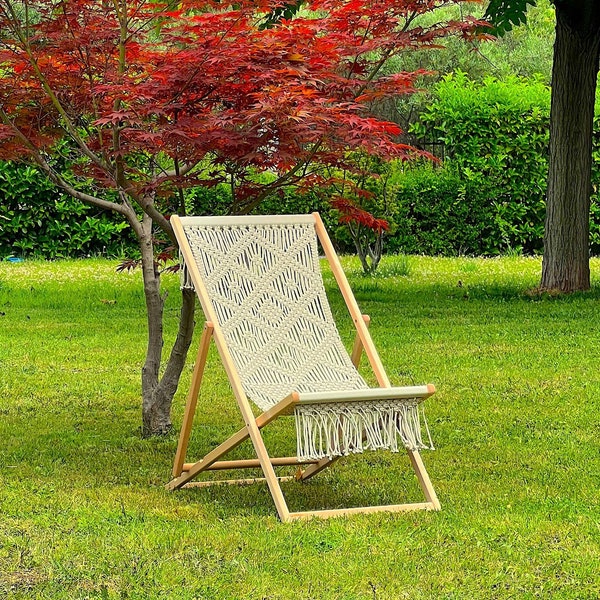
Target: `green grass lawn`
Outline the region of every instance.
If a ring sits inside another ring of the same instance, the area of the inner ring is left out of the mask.
[[[600,283],[600,262],[593,260],[594,289],[588,294],[559,298],[529,296],[526,292],[538,283],[540,260],[513,257],[495,260],[412,258],[388,258],[375,278],[363,278],[355,260],[344,260],[362,310],[372,316],[371,330],[394,385],[434,382],[439,392],[427,402],[428,420],[437,449],[422,455],[443,507],[440,513],[376,514],[321,521],[280,523],[265,485],[165,491],[177,442],[177,433],[165,439],[140,439],[140,368],[145,350],[145,313],[140,274],[116,274],[114,261],[0,264],[0,598],[261,599],[333,599],[348,600],[536,598],[600,598]],[[306,484],[283,484],[291,511],[422,500],[404,454],[368,453],[344,460]],[[213,348],[187,459],[197,459],[241,425],[236,407]],[[292,424],[289,418],[266,430],[267,445],[276,455],[294,452]],[[167,340],[172,341],[178,312],[177,277],[168,275]],[[351,344],[350,324],[328,273],[326,279],[345,340]],[[174,404],[174,424],[180,425],[192,360]],[[246,446],[235,451],[238,457],[251,454]]]

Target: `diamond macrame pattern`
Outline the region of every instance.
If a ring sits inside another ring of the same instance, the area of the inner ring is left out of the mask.
[[[292,392],[343,391],[368,387],[352,364],[340,338],[327,301],[319,263],[316,234],[313,224],[286,225],[186,226],[185,232],[246,393],[262,410],[266,410]]]

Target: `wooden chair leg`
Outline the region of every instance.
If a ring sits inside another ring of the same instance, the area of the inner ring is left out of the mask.
[[[201,338],[195,364],[190,388],[187,399],[186,406],[177,449],[172,472],[173,477],[179,477],[181,474],[188,446],[194,416],[196,409],[199,392],[206,364],[210,342],[214,329],[212,323],[206,321]]]
[[[254,448],[279,516],[282,522],[286,522],[290,520],[289,516],[290,512],[288,508],[277,476],[263,440],[260,431],[260,427],[253,415],[249,402],[241,388],[237,389],[237,386],[232,386],[239,406],[246,425],[246,429]],[[298,398],[298,394],[294,392],[287,398],[291,398],[293,402],[297,402]]]
[[[296,481],[306,481],[315,475],[327,468],[339,459],[341,457],[335,457],[331,458],[324,458],[318,461],[318,463],[311,465],[305,469],[298,469],[296,476]]]
[[[225,454],[238,446],[249,437],[251,437],[250,428],[246,425],[225,441],[206,455],[203,459],[193,464],[189,469],[184,472],[180,472],[166,487],[171,490],[181,488],[199,474],[206,470]],[[250,424],[253,424],[260,438],[259,429],[265,426],[283,413],[289,412],[298,400],[298,394],[292,393],[287,397],[276,405],[255,419],[252,415],[250,419]],[[264,470],[263,465],[264,461],[258,456],[261,468]],[[269,465],[274,474],[273,468],[269,458]],[[183,462],[181,467],[183,471]]]
[[[203,471],[207,470],[210,466],[225,454],[238,446],[249,437],[248,430],[244,427],[236,432],[236,433],[209,453],[201,460],[197,462],[187,470],[172,480],[167,486],[167,489],[174,490],[182,487]]]
[[[418,451],[410,451],[409,449],[408,453],[411,463],[416,474],[421,488],[428,502],[432,504],[434,510],[440,510],[441,506],[420,455]]]

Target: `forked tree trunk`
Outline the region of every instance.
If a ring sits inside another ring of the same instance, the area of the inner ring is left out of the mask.
[[[182,306],[180,316],[178,334],[162,376],[158,378],[153,368],[146,371],[145,364],[142,373],[142,385],[143,389],[142,418],[143,427],[142,432],[143,436],[162,435],[169,432],[172,428],[171,415],[172,400],[177,389],[192,338],[194,327],[195,293],[190,290],[182,290]],[[154,342],[149,339],[149,345]]]
[[[162,376],[160,372],[164,340],[163,329],[164,304],[166,297],[160,290],[160,273],[155,269],[152,235],[152,221],[146,216],[142,225],[143,233],[139,236],[145,297],[147,310],[148,342],[146,357],[142,370],[142,436],[163,435],[172,429],[171,416],[171,408],[173,397],[177,389],[193,334],[194,326],[195,294],[189,290],[182,290],[182,307],[180,316],[178,333]]]
[[[557,24],[552,79],[549,173],[547,195],[547,205],[541,289],[568,292],[590,289],[589,250],[589,217],[590,211],[592,139],[595,97],[600,45],[600,0],[583,0],[576,2],[556,2]]]

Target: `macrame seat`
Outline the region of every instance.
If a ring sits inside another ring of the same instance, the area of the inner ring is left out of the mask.
[[[195,289],[207,319],[197,356],[169,489],[223,482],[189,483],[203,471],[219,469],[261,468],[282,521],[314,516],[323,517],[362,512],[426,509],[437,510],[440,506],[418,451],[432,445],[422,442],[419,404],[436,391],[432,385],[392,388],[368,332],[369,317],[361,314],[318,213],[310,215],[222,217],[172,217],[171,221],[181,249],[183,285]],[[274,467],[294,464],[304,466],[297,471],[296,479],[305,481],[345,455],[383,448],[394,452],[406,448],[427,502],[317,511],[289,512]],[[246,425],[197,463],[184,463],[210,340],[215,342]],[[341,341],[324,289],[316,240],[320,242],[358,331],[351,357]],[[296,416],[297,457],[270,458],[259,430],[280,415]],[[219,461],[222,456],[250,437],[258,459]],[[357,370],[364,349],[380,387],[370,389]],[[248,401],[252,400],[264,413],[255,417]],[[255,480],[234,480],[229,484]]]

